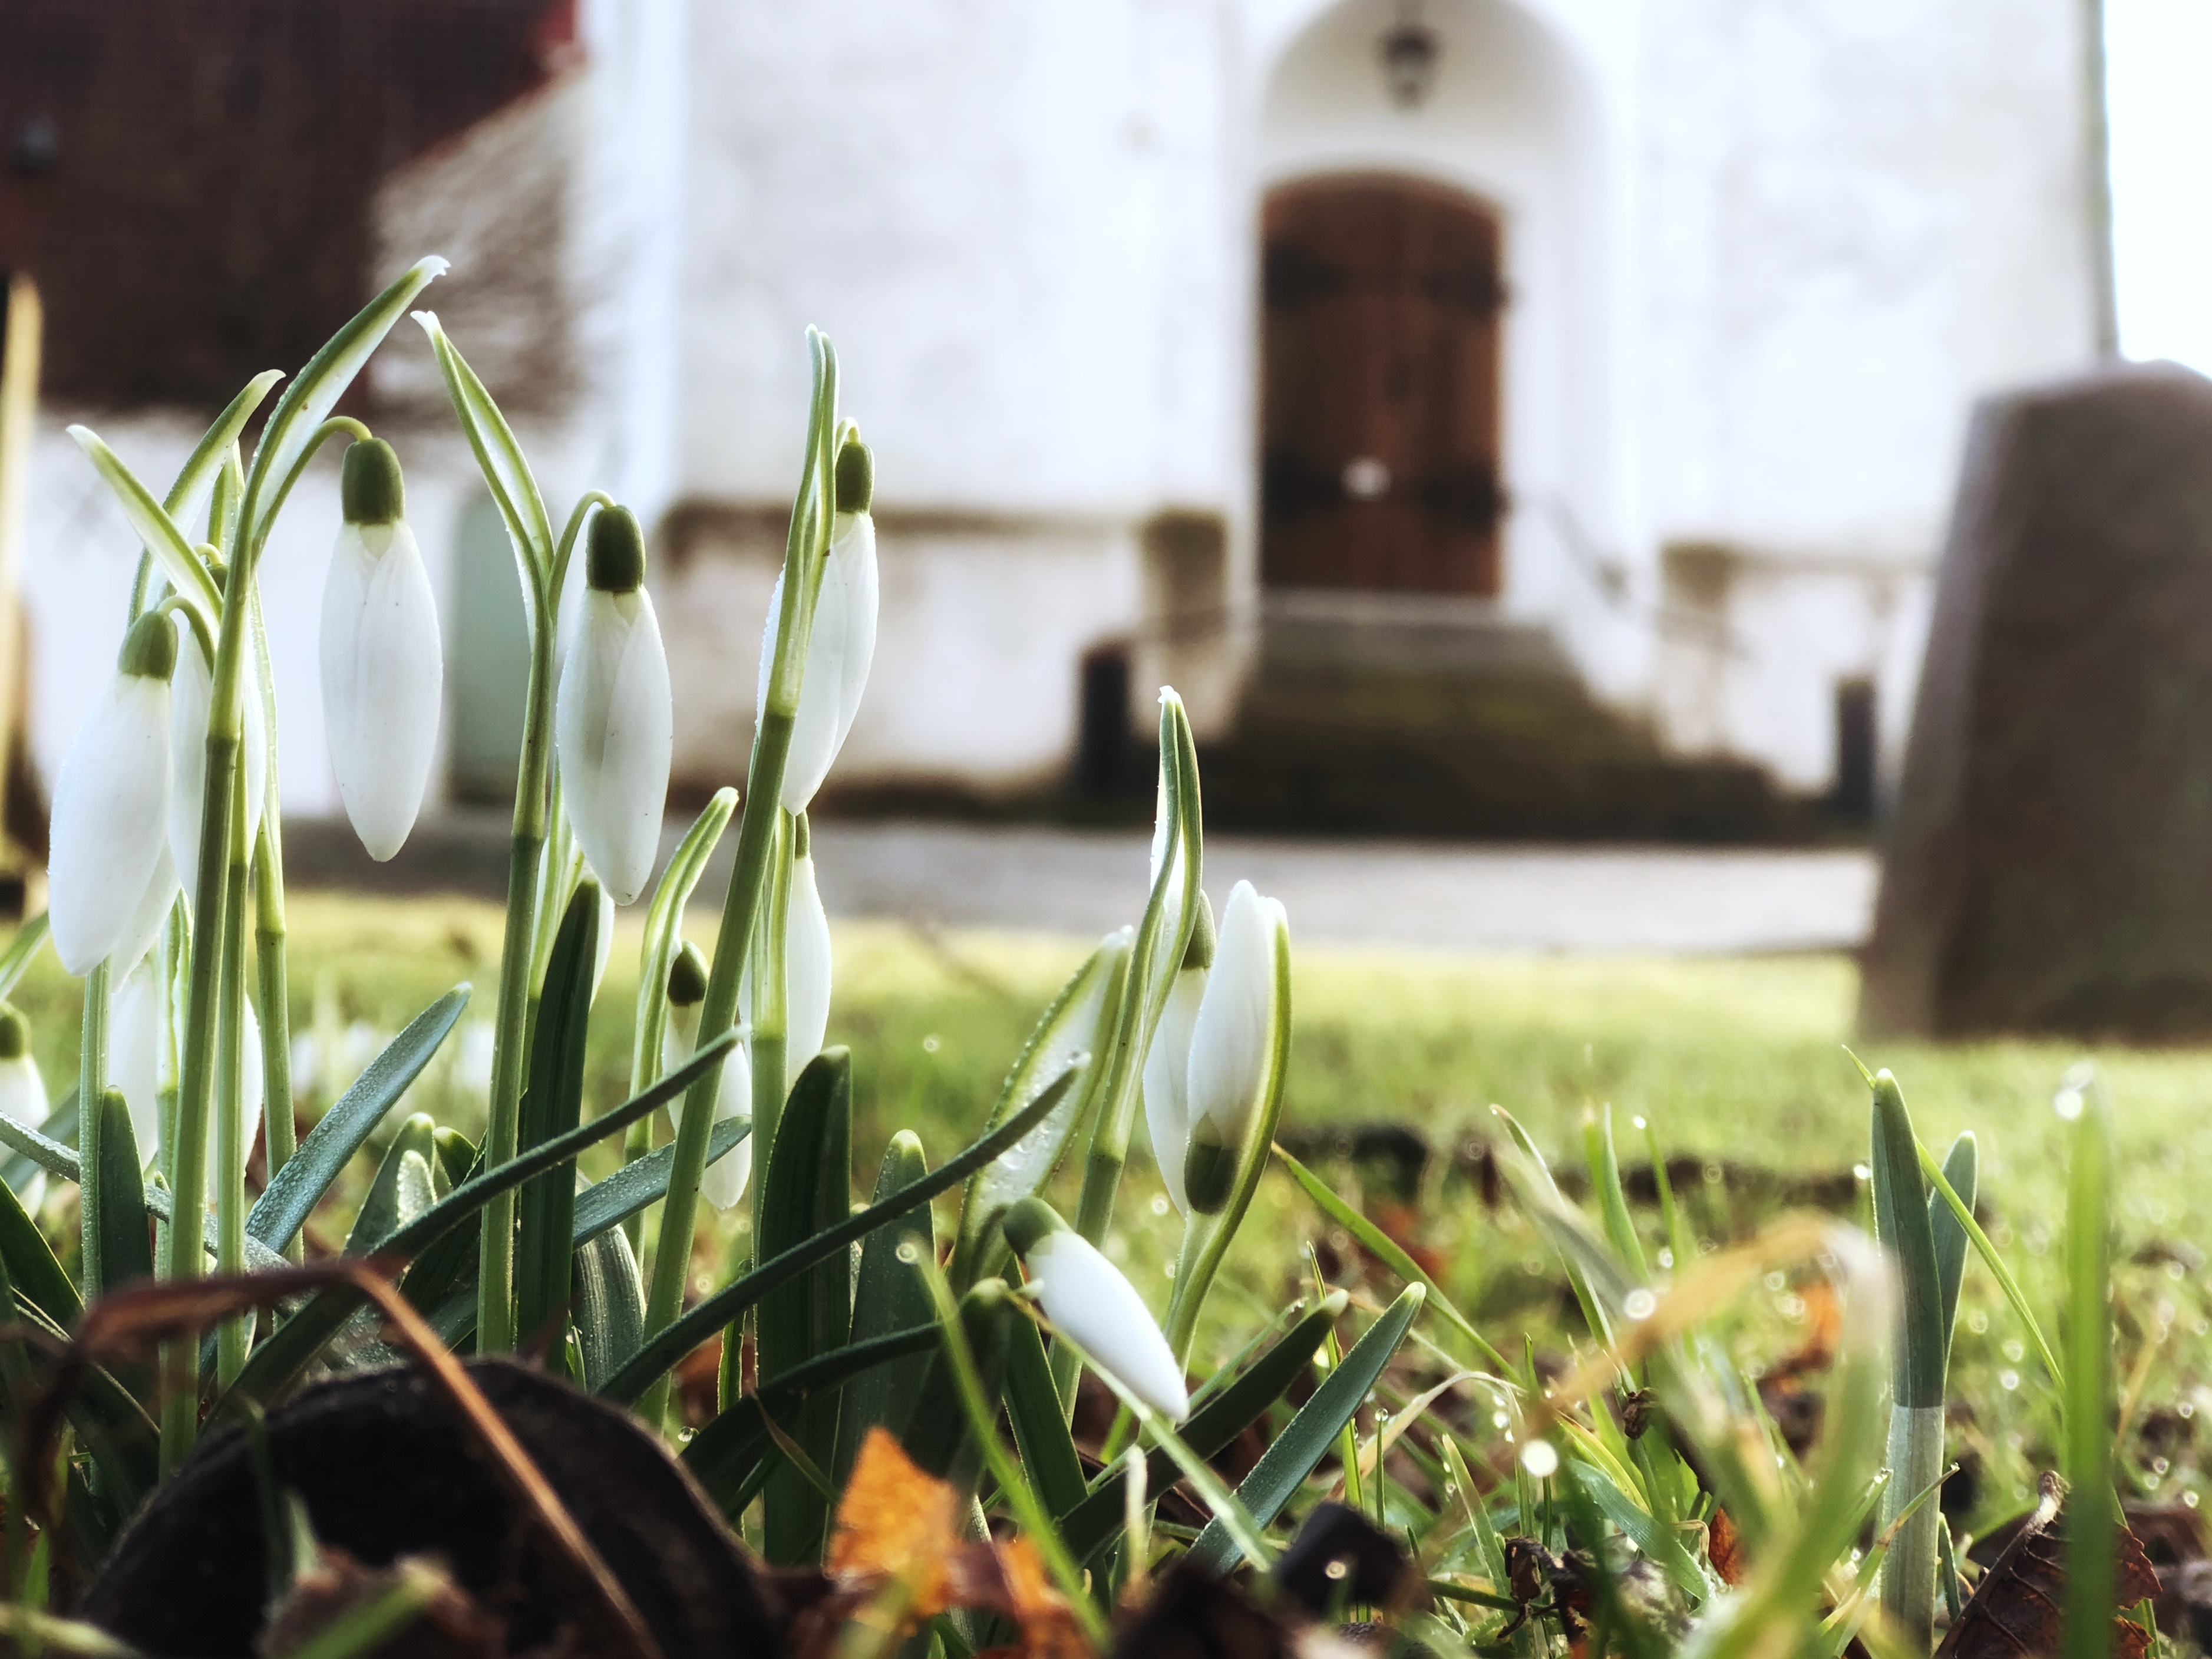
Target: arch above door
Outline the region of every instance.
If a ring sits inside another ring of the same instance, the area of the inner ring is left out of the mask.
[[[1500,215],[1480,198],[1419,178],[1370,172],[1305,179],[1276,187],[1262,211],[1261,573],[1266,585],[1496,597],[1501,584],[1501,317],[1506,301]]]

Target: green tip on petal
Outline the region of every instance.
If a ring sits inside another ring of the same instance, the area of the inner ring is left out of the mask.
[[[590,524],[586,575],[592,589],[619,595],[636,591],[644,582],[646,555],[641,530],[635,515],[629,508],[618,506],[601,510]]]
[[[674,1006],[689,1008],[702,1001],[707,990],[708,974],[707,963],[696,944],[686,940],[671,966],[667,990],[669,1001]]]
[[[29,1051],[30,1036],[27,1023],[21,1012],[11,1005],[0,1003],[0,1060],[20,1059]]]
[[[1193,1129],[1186,1156],[1184,1172],[1185,1194],[1193,1212],[1209,1215],[1219,1212],[1226,1204],[1234,1187],[1237,1162],[1235,1150],[1223,1145],[1211,1120],[1201,1118]]]
[[[1007,1242],[1017,1254],[1024,1257],[1049,1233],[1066,1230],[1066,1224],[1048,1203],[1031,1196],[1020,1200],[1008,1209],[1001,1225]]]
[[[404,481],[398,457],[389,443],[374,438],[351,443],[343,459],[341,484],[342,508],[346,522],[359,526],[379,526],[398,522],[404,514]]]
[[[118,663],[122,673],[167,682],[170,679],[175,668],[177,645],[174,629],[166,611],[156,609],[140,617],[127,634]]]
[[[794,860],[811,859],[811,832],[807,813],[801,811],[793,817],[793,854]]]
[[[868,446],[854,436],[848,438],[837,456],[835,467],[836,510],[842,513],[860,513],[871,510],[873,484],[872,453]]]
[[[1215,956],[1218,935],[1209,901],[1201,890],[1182,968],[1185,971],[1211,969]]]

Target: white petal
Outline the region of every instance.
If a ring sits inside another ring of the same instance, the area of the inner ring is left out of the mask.
[[[167,818],[167,836],[171,859],[188,895],[197,899],[198,858],[204,813],[207,729],[212,698],[211,670],[190,626],[179,620],[178,652],[171,692],[170,742],[173,769]],[[249,662],[241,678],[242,761],[246,774],[248,847],[257,836],[265,802],[268,748],[265,714],[258,679]]]
[[[243,1121],[240,1146],[248,1158],[260,1123],[264,1103],[265,1085],[259,1024],[250,998],[244,1005],[240,1087]],[[209,1205],[216,1204],[221,1184],[218,1162],[219,1131],[216,1111],[210,1110],[207,1127],[206,1196]]]
[[[718,1212],[727,1212],[740,1200],[747,1186],[753,1159],[753,1141],[750,1136],[707,1168],[702,1177],[700,1193]],[[722,1066],[714,1111],[714,1123],[749,1119],[752,1110],[750,1064],[744,1045],[735,1048]]]
[[[426,791],[440,727],[443,664],[434,598],[412,530],[402,520],[388,526],[345,526],[340,532],[326,577],[321,622],[320,659],[326,738],[342,799],[364,848],[380,862],[395,855],[412,830]]]
[[[0,1114],[25,1127],[36,1127],[44,1123],[49,1110],[48,1097],[34,1058],[27,1053],[12,1059],[0,1060]]]
[[[55,785],[51,819],[49,917],[55,950],[67,972],[82,976],[112,952],[125,933],[152,878],[165,837],[169,792],[169,686],[164,682],[119,672],[103,688],[64,759]]]
[[[1024,1263],[1048,1318],[1144,1403],[1179,1424],[1189,1410],[1184,1376],[1157,1323],[1133,1287],[1100,1252],[1072,1230],[1049,1233],[1030,1250]]]
[[[781,797],[785,811],[796,814],[806,810],[834,763],[842,738],[838,725],[849,617],[845,568],[833,561],[825,565],[805,660]]]
[[[166,841],[159,852],[156,865],[130,921],[110,958],[111,980],[127,975],[153,951],[180,888],[171,849]]]
[[[1192,1125],[1202,1115],[1211,1119],[1227,1147],[1238,1148],[1257,1102],[1270,1054],[1275,971],[1274,943],[1282,913],[1279,903],[1260,897],[1248,882],[1239,882],[1232,892],[1221,924],[1215,960],[1192,1031],[1188,1101]]]
[[[672,706],[666,659],[651,600],[644,590],[617,596],[587,588],[582,597],[578,635],[561,678],[555,722],[565,804],[587,862],[617,904],[629,904],[642,891],[655,862],[672,754]]]
[[[871,514],[836,514],[829,557],[831,568],[843,567],[842,599],[846,615],[844,646],[841,663],[836,747],[842,750],[864,696],[877,641],[879,597],[875,526]]]
[[[37,1127],[44,1122],[50,1109],[46,1091],[34,1059],[27,1053],[11,1060],[0,1060],[0,1114],[27,1127]],[[34,1214],[41,1206],[47,1185],[44,1170],[35,1170],[15,1194],[25,1211]]]
[[[1150,1140],[1166,1190],[1179,1212],[1188,1214],[1189,1207],[1185,1193],[1184,1170],[1190,1128],[1188,1072],[1193,1030],[1209,975],[1205,969],[1179,970],[1168,994],[1143,1070],[1143,1091]]]
[[[787,1044],[786,1088],[787,1091],[806,1064],[820,1052],[824,1042],[832,992],[832,961],[829,927],[818,889],[814,862],[810,856],[793,861],[787,933]]]
[[[114,991],[109,1014],[109,1084],[124,1093],[142,1163],[151,1164],[159,1150],[159,1090],[166,1080],[161,1028],[161,988],[157,963],[149,957],[131,971]]]

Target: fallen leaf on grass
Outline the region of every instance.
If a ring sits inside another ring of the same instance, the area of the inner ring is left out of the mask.
[[[2039,1504],[1983,1578],[1936,1652],[1935,1659],[2019,1659],[2021,1655],[2048,1655],[2061,1652],[2066,1583],[2064,1559],[2063,1484],[2056,1474],[2043,1475]],[[2114,1659],[2144,1659],[2150,1644],[2148,1630],[2123,1615],[2124,1610],[2159,1594],[2159,1578],[2135,1534],[2124,1525],[2115,1528],[2117,1563],[2113,1638]]]

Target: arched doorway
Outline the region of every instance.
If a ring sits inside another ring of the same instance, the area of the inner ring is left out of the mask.
[[[1496,597],[1500,586],[1500,318],[1504,301],[1498,215],[1476,198],[1420,179],[1383,174],[1321,178],[1284,185],[1267,195],[1263,213],[1262,577],[1269,586],[1367,589]]]

